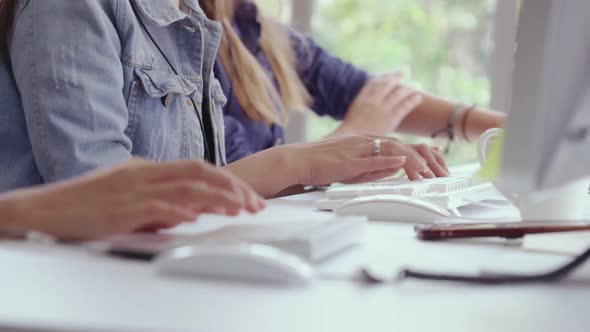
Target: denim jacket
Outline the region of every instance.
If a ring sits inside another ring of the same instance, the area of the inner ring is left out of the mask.
[[[226,100],[218,81],[213,78],[213,68],[221,34],[221,24],[207,19],[196,0],[183,0],[181,12],[170,0],[134,0],[139,15],[159,46],[179,71],[177,76],[140,24],[129,0],[20,0],[17,9],[10,50],[12,64],[0,67],[0,146],[0,191],[68,178],[96,168],[124,162],[134,155],[158,161],[181,159],[201,159],[204,155],[203,135],[197,114],[210,109],[218,163],[225,164],[225,150],[222,108]]]

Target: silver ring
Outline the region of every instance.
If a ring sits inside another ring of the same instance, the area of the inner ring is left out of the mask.
[[[382,140],[380,139],[375,139],[372,144],[373,150],[373,155],[376,156],[380,156],[381,154],[381,144]]]

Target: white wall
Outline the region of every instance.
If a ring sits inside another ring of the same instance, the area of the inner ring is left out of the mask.
[[[491,79],[492,79],[492,94],[491,107],[494,109],[508,112],[509,108],[512,88],[512,76],[514,65],[515,42],[516,36],[518,17],[518,7],[519,1],[515,0],[497,0],[497,12],[495,21],[494,42],[495,48],[494,48]]]
[[[314,0],[292,0],[292,24],[295,29],[302,33],[309,34],[311,31],[311,20],[313,12],[313,4]],[[293,112],[285,129],[285,141],[288,143],[300,142],[305,140],[307,131],[308,115],[302,112]]]

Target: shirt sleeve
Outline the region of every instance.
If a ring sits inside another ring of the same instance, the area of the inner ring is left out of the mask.
[[[15,26],[11,52],[14,74],[23,102],[23,108],[33,152],[40,173],[46,181],[55,181],[75,176],[95,168],[119,163],[130,158],[131,141],[123,134],[128,122],[128,113],[123,91],[123,71],[120,59],[121,47],[116,28],[116,0],[44,0],[40,1],[28,1],[19,14]]]
[[[238,119],[228,114],[224,114],[224,121],[226,136],[225,134],[226,157],[228,163],[232,163],[248,156],[254,153],[251,147],[251,144],[246,133],[245,129]]]
[[[313,108],[314,112],[321,116],[328,115],[337,119],[343,119],[349,107],[365,85],[369,79],[369,73],[356,67],[331,54],[327,51],[316,44],[312,38],[303,36],[291,30],[291,40],[294,47],[297,61],[298,72],[305,86],[313,98]]]

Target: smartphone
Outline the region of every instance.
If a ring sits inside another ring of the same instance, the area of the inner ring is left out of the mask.
[[[428,225],[421,225],[414,228],[419,239],[428,241],[450,239],[489,237],[497,237],[509,239],[521,238],[528,234],[534,234],[560,232],[590,231],[590,224],[586,221],[544,221],[540,222],[528,221],[523,221],[519,222],[483,223],[448,224]]]

